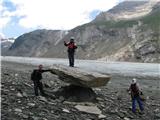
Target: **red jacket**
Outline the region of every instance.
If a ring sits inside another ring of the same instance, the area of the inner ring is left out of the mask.
[[[72,42],[66,43],[64,40],[64,45],[68,47],[68,52],[74,52],[75,50],[76,48],[77,50],[77,47],[74,42]]]

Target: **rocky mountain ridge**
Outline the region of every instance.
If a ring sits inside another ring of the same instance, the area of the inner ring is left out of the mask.
[[[156,5],[159,0],[141,1],[137,1],[139,0],[135,1],[125,1],[116,6],[110,10],[106,12],[102,12],[102,13],[98,15],[94,21],[95,22],[102,21],[107,20],[105,21],[113,20],[117,21],[120,20],[124,20],[133,19],[144,16],[148,14],[152,11],[152,8]]]
[[[14,44],[8,50],[5,55],[23,56],[46,57],[52,57],[65,58],[67,57],[67,53],[66,49],[63,44],[63,40],[69,41],[70,37],[74,35],[78,48],[76,52],[76,58],[81,59],[97,59],[109,61],[125,61],[148,62],[160,62],[160,17],[160,4],[159,0],[154,1],[146,2],[129,1],[123,2],[116,6],[112,9],[106,12],[100,13],[96,18],[96,19],[91,22],[77,27],[73,29],[68,31],[54,30],[37,30],[23,35],[17,38]],[[116,17],[110,17],[111,14]],[[103,15],[107,15],[104,17]]]

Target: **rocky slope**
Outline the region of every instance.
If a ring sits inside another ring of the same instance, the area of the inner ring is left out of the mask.
[[[25,34],[19,37],[8,51],[7,55],[26,56],[49,57],[60,57],[62,58],[67,57],[66,49],[63,44],[64,40],[68,41],[71,36],[75,37],[78,48],[76,52],[76,58],[83,59],[96,59],[118,61],[126,61],[149,62],[160,62],[160,17],[160,4],[159,0],[155,0],[153,1],[145,2],[129,1],[123,2],[116,6],[112,9],[106,12],[104,12],[97,16],[96,19],[89,23],[77,27],[67,32],[65,31],[55,31],[39,30],[31,32],[32,33]]]
[[[33,56],[38,57],[43,55],[52,47],[57,45],[62,38],[66,35],[67,31],[55,30],[46,30],[42,29],[44,30],[38,30],[28,33],[25,34],[17,38],[6,54],[6,55],[21,56]]]
[[[0,36],[0,40],[1,52],[2,55],[5,55],[8,50],[12,45],[13,44],[15,39],[13,38],[11,38],[5,39]]]
[[[1,94],[1,120],[159,120],[160,118],[160,100],[159,102],[160,97],[159,93],[158,78],[157,80],[153,78],[147,79],[148,78],[142,79],[140,78],[138,79],[144,94],[148,101],[144,102],[145,108],[144,114],[140,114],[137,109],[137,113],[133,114],[131,111],[131,101],[130,96],[126,91],[132,78],[125,76],[126,77],[120,76],[116,76],[112,75],[112,79],[106,86],[98,88],[93,89],[96,94],[97,101],[87,101],[79,102],[71,101],[74,97],[69,99],[65,99],[64,95],[55,96],[56,91],[60,91],[62,86],[66,86],[68,85],[57,78],[57,77],[49,73],[44,73],[43,76],[44,79],[42,80],[45,85],[44,88],[45,92],[49,95],[46,97],[41,96],[37,97],[34,96],[33,88],[33,84],[30,79],[30,75],[33,69],[38,66],[33,66],[24,64],[10,63],[2,61]],[[86,111],[81,111],[80,107],[84,109]],[[86,109],[90,108],[90,110]]]
[[[141,17],[148,14],[152,11],[153,6],[156,5],[159,0],[154,0],[144,1],[140,1],[136,0],[134,1],[125,1],[116,6],[112,9],[106,12],[102,12],[102,13],[98,15],[94,21],[95,22],[100,21],[102,21],[107,20],[105,21],[114,20],[116,21],[121,20],[125,20]]]

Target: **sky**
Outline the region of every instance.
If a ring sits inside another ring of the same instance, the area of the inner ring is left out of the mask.
[[[77,26],[87,23],[94,19],[100,12],[109,10],[120,2],[125,1],[123,0],[0,0],[0,36],[4,37],[5,38],[17,37],[25,33],[38,29],[42,29],[63,30],[68,30],[72,29]]]

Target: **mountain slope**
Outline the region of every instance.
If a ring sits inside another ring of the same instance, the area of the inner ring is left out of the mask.
[[[160,19],[160,3],[157,3],[153,8],[151,12],[148,14],[144,16],[132,19],[127,19],[116,21],[106,21],[105,19],[100,21],[92,22],[91,23],[80,26],[74,29],[69,32],[68,36],[70,36],[74,35],[79,46],[79,48],[77,51],[77,58],[86,59],[92,59],[113,60],[129,61],[150,62],[160,62],[160,57],[159,59],[160,53]],[[62,42],[61,42],[58,47],[62,48],[61,49],[51,54],[52,49],[47,52],[48,53],[43,56],[47,57],[52,56],[56,56],[57,52],[64,56],[62,56],[62,57],[66,56],[65,49]]]
[[[52,46],[50,45],[54,45],[58,44],[59,40],[61,40],[66,33],[66,31],[54,30],[38,30],[28,33],[25,34],[17,38],[14,43],[9,49],[6,55],[21,56],[31,56],[38,57],[44,55]]]
[[[30,33],[25,34],[16,39],[15,43],[11,46],[7,54],[7,55],[43,57],[58,57],[62,58],[67,57],[67,48],[63,44],[63,40],[69,41],[70,37],[74,35],[78,48],[76,51],[76,58],[83,59],[97,59],[119,61],[126,61],[149,62],[160,62],[160,17],[160,4],[159,0],[156,1],[144,2],[131,1],[123,2],[116,6],[112,9],[106,12],[100,13],[96,18],[96,19],[89,23],[77,27],[69,31],[40,30],[34,31]],[[142,11],[143,14],[138,13]],[[124,17],[128,15],[130,17]],[[105,15],[105,17],[101,15]]]

